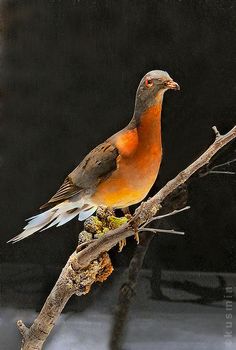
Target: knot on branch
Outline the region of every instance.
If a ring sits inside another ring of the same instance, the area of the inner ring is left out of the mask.
[[[130,300],[135,294],[134,288],[131,284],[133,283],[126,283],[128,282],[124,283],[120,289],[120,298],[123,299]]]
[[[186,184],[186,182],[178,187],[171,193],[167,196],[167,198],[163,201],[162,206],[164,210],[161,210],[161,214],[171,212],[169,211],[178,210],[186,206],[188,201],[188,188]]]
[[[102,282],[106,280],[113,271],[113,267],[108,253],[104,252],[97,259],[92,261],[86,268],[79,270],[73,268],[74,263],[76,267],[77,260],[76,262],[77,258],[78,257],[74,256],[70,264],[68,276],[67,287],[69,289],[74,293],[79,296],[86,294],[90,291],[92,284],[96,282]]]
[[[161,205],[159,203],[151,201],[153,200],[151,199],[150,199],[146,202],[142,202],[140,206],[136,210],[133,219],[131,219],[131,224],[134,220],[135,222],[135,226],[137,227],[149,220],[161,209]]]

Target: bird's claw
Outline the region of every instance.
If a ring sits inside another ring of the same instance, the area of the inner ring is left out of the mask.
[[[126,247],[126,239],[121,239],[123,240],[119,241],[119,247],[118,252],[120,253],[123,249],[125,245]]]
[[[139,239],[139,235],[138,230],[134,232],[134,238],[136,241],[138,245],[140,240]]]

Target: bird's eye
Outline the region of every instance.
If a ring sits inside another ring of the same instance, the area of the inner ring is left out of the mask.
[[[145,84],[147,88],[151,88],[153,85],[153,80],[148,78],[145,80]]]

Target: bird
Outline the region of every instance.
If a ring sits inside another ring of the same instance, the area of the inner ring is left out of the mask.
[[[133,116],[127,126],[93,149],[65,179],[58,191],[51,197],[47,203],[39,208],[45,210],[29,219],[22,232],[8,241],[15,243],[35,233],[49,228],[53,226],[62,226],[77,216],[81,222],[96,212],[99,205],[114,209],[124,209],[140,202],[145,198],[156,180],[159,170],[162,158],[161,117],[163,97],[165,92],[170,89],[180,90],[179,86],[166,71],[158,70],[153,70],[144,75],[139,84],[136,93]]]

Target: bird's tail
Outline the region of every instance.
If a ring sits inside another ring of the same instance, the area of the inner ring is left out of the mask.
[[[71,220],[78,215],[78,220],[82,221],[89,217],[96,211],[97,207],[90,204],[83,204],[82,201],[77,202],[65,201],[44,212],[30,218],[26,220],[30,222],[24,227],[23,232],[9,240],[7,243],[11,242],[15,243],[33,234],[38,231],[42,231],[47,229],[53,226],[61,226]]]

